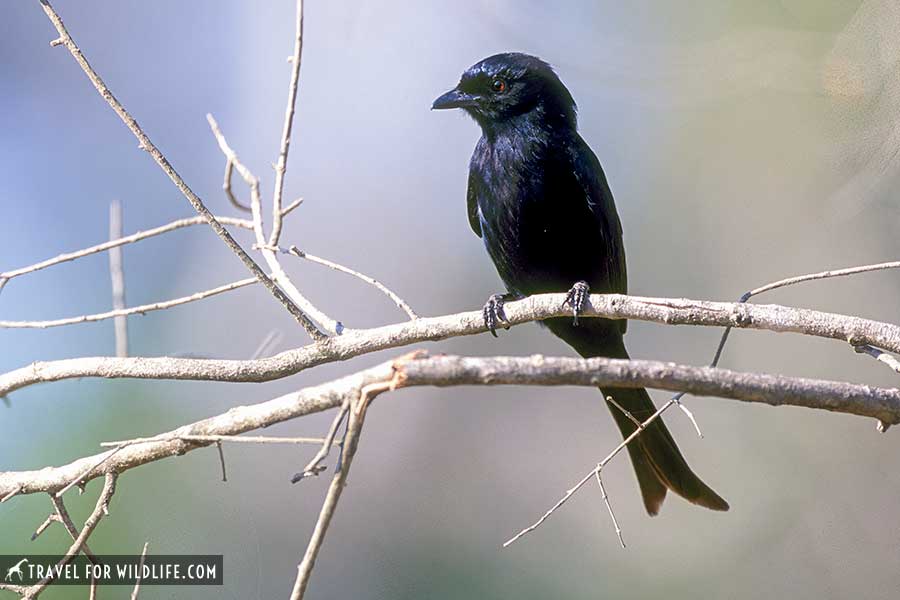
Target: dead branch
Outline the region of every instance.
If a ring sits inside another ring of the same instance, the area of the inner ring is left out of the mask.
[[[181,177],[161,151],[157,148],[131,115],[117,99],[88,61],[68,32],[60,17],[47,0],[40,0],[42,8],[59,34],[58,45],[64,45],[90,80],[97,91],[116,113],[138,140],[141,148],[147,151],[155,161],[181,192],[200,216],[206,221],[229,248],[253,274],[288,311],[307,332],[313,340],[320,340],[326,337],[315,324],[266,274],[262,269],[237,242]]]
[[[0,375],[0,397],[36,383],[88,377],[194,380],[233,382],[264,382],[286,377],[321,364],[343,360],[381,350],[485,332],[481,310],[438,317],[424,318],[366,330],[349,330],[340,336],[257,360],[223,360],[162,357],[156,358],[138,358],[92,357],[40,362]],[[666,324],[741,328],[796,333],[839,340],[855,346],[869,345],[896,353],[900,352],[900,326],[857,317],[775,305],[712,302],[683,299],[650,298],[614,295],[591,295],[583,313],[584,317],[640,320]],[[565,303],[565,294],[544,294],[505,304],[504,310],[511,325],[571,314]]]
[[[357,278],[374,287],[390,298],[396,305],[408,315],[410,319],[416,319],[418,316],[409,305],[406,301],[379,281],[358,271],[337,263],[308,253],[300,250],[294,245],[286,249],[280,248],[276,246],[272,247],[275,250],[292,255],[329,268],[333,270],[347,274]]]
[[[110,472],[105,475],[105,482],[94,509],[89,516],[79,534],[65,554],[57,564],[58,569],[67,564],[82,551],[88,539],[102,518],[108,514],[109,503],[116,489],[117,474]],[[27,599],[35,598],[53,581],[49,575],[35,584],[27,588],[23,597]]]
[[[261,208],[261,199],[259,187],[259,180],[241,161],[234,150],[230,146],[212,114],[207,114],[207,121],[220,149],[228,162],[232,164],[250,189],[251,203],[251,211],[253,218],[256,245],[261,251],[274,279],[291,299],[297,305],[314,320],[321,325],[331,334],[338,334],[344,331],[343,325],[330,317],[310,302],[296,287],[279,262],[276,253],[268,248],[263,223]]]
[[[80,250],[61,254],[57,256],[31,265],[0,273],[0,281],[8,281],[19,276],[31,273],[62,263],[71,261],[128,244],[133,243],[183,228],[206,223],[202,217],[198,216],[177,220],[149,230],[141,231]],[[217,216],[216,219],[221,223],[253,231],[253,223],[245,219]]]
[[[58,493],[78,482],[83,483],[109,472],[120,473],[144,464],[195,450],[216,442],[190,441],[191,436],[232,436],[340,406],[358,397],[364,385],[394,381],[394,387],[470,385],[563,385],[633,387],[646,387],[728,398],[777,406],[788,405],[821,409],[879,419],[889,423],[900,423],[900,390],[839,382],[739,372],[716,368],[687,366],[653,361],[629,361],[597,358],[593,359],[555,358],[542,356],[477,358],[450,356],[421,357],[401,362],[393,361],[320,385],[258,404],[233,408],[228,412],[169,431],[144,442],[117,448],[114,454],[107,452],[82,458],[60,467],[49,467],[36,471],[0,472],[0,496],[30,494],[39,492]]]
[[[112,297],[113,311],[124,311],[126,307],[123,256],[121,245],[109,249],[109,263],[111,279]],[[114,320],[116,357],[128,357],[128,340],[127,315],[117,315]],[[122,207],[120,202],[114,200],[110,206],[110,217],[109,224],[111,241],[122,237],[123,231]]]
[[[167,309],[208,298],[217,295],[258,283],[258,278],[247,278],[241,280],[179,298],[153,303],[99,313],[42,321],[0,321],[0,328],[33,328],[42,329],[60,326],[72,325],[124,317],[137,314],[143,315],[149,312]]]
[[[285,176],[287,167],[287,162],[292,136],[292,130],[299,82],[299,78],[302,59],[303,39],[303,0],[298,0],[296,7],[294,47],[293,53],[290,59],[291,65],[291,76],[289,86],[288,97],[278,158],[275,167],[275,181],[273,195],[273,224],[268,243],[272,245],[278,245],[282,229],[282,222],[281,211]]]

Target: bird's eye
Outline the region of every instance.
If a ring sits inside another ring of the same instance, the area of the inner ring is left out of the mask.
[[[502,79],[493,79],[491,86],[492,90],[497,93],[502,93],[507,90],[507,86],[506,82]]]

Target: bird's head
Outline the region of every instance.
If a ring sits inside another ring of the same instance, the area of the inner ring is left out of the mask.
[[[550,122],[575,126],[576,120],[576,105],[571,95],[549,64],[534,56],[520,53],[502,53],[483,59],[464,72],[457,86],[435,100],[431,109],[462,108],[480,124],[483,129],[493,127],[521,116],[539,111],[541,118]]]

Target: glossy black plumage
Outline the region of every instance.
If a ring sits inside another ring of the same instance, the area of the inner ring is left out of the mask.
[[[474,118],[483,131],[470,161],[467,200],[469,222],[474,232],[480,236],[508,291],[515,296],[568,291],[576,282],[585,281],[595,293],[626,293],[627,282],[622,230],[608,183],[598,159],[578,133],[574,99],[548,64],[533,56],[509,52],[487,58],[465,71],[457,87],[435,100],[433,108],[461,108]],[[661,419],[657,419],[628,447],[647,511],[656,515],[669,488],[694,503],[716,510],[727,510],[729,505],[691,471]],[[623,339],[627,322],[592,318],[578,320],[558,318],[545,321],[546,326],[584,357],[628,358]],[[644,389],[611,388],[602,390],[639,419],[644,420],[656,410]],[[618,427],[626,437],[635,429],[634,423],[618,410],[610,406]]]

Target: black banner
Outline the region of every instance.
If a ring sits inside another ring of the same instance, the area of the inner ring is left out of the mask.
[[[52,580],[54,585],[88,585],[93,578],[101,585],[133,585],[140,579],[142,586],[165,585],[223,585],[223,555],[146,555],[141,566],[141,555],[96,555],[96,562],[81,554],[66,561],[63,555],[0,555],[0,582],[23,586],[31,585],[46,579]]]

